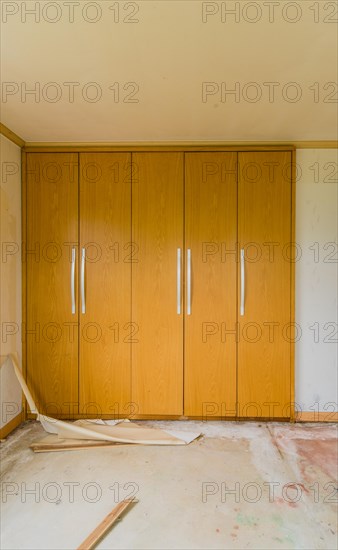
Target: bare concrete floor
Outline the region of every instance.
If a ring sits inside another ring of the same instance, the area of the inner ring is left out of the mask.
[[[202,438],[185,447],[116,446],[108,448],[35,454],[28,448],[30,443],[46,435],[39,423],[29,422],[15,431],[2,445],[2,484],[1,549],[75,549],[120,500],[133,495],[139,499],[116,524],[97,547],[101,549],[312,549],[337,549],[337,427],[333,425],[308,424],[302,425],[224,422],[157,422],[144,422],[144,424],[190,431],[197,430],[204,434]]]

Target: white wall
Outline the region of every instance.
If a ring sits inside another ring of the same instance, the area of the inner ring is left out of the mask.
[[[330,412],[337,409],[337,346],[338,339],[337,312],[338,252],[337,247],[338,189],[338,151],[333,149],[332,150],[297,150],[297,162],[300,172],[296,187],[296,241],[301,246],[302,257],[296,264],[296,320],[302,331],[302,335],[296,346],[296,400],[301,410],[309,411],[314,410]]]
[[[1,135],[0,147],[1,185],[1,255],[0,268],[1,288],[0,301],[1,339],[1,355],[5,355],[11,352],[17,352],[21,363],[21,257],[20,253],[21,245],[21,152],[20,148]],[[0,427],[2,427],[19,414],[21,410],[21,390],[11,366],[5,363],[0,369],[0,382],[1,386],[0,395]]]

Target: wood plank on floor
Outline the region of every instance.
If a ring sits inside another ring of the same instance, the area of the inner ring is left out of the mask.
[[[126,499],[117,504],[114,508],[104,519],[80,545],[77,550],[90,550],[94,548],[101,539],[107,532],[126,509],[133,502],[138,502],[133,498],[129,498],[131,499]]]

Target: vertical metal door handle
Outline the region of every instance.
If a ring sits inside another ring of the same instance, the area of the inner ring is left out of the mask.
[[[187,306],[186,304],[187,311],[187,315],[191,315],[191,249],[187,249],[187,266],[186,270],[187,284]]]
[[[181,313],[181,250],[179,247],[177,250],[177,314],[180,315]]]
[[[82,248],[81,263],[81,311],[83,315],[86,311],[85,294],[85,257],[86,253],[85,248]]]
[[[240,311],[240,315],[243,316],[245,311],[245,260],[244,249],[241,249],[241,256],[240,254],[241,262],[241,292]]]
[[[70,276],[71,294],[71,310],[72,314],[76,314],[75,294],[75,271],[76,253],[76,249],[72,248],[71,272]]]

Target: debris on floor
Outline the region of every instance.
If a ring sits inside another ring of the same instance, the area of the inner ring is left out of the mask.
[[[113,525],[121,516],[126,509],[133,503],[137,502],[137,500],[133,498],[122,500],[117,506],[114,507],[114,508],[94,530],[80,545],[77,550],[91,550],[95,548],[98,543]]]
[[[29,446],[35,441],[47,436],[40,422],[27,421],[11,434],[1,446],[1,548],[8,550],[66,550],[77,548],[117,503],[132,496],[140,500],[105,536],[96,547],[101,549],[168,550],[250,549],[271,550],[329,550],[337,547],[337,468],[337,426],[333,424],[292,424],[246,422],[146,420],[142,422],[143,426],[172,430],[203,432],[203,437],[187,446],[116,445],[112,448],[94,447],[82,452],[33,453]]]
[[[37,453],[54,451],[55,452],[59,451],[87,449],[99,447],[108,447],[121,444],[119,443],[113,443],[108,441],[88,440],[66,439],[59,438],[58,435],[49,434],[49,435],[32,443],[30,446],[30,449]]]
[[[144,427],[132,422],[128,420],[80,420],[73,422],[68,422],[52,419],[40,415],[39,419],[43,427],[50,435],[34,443],[30,446],[34,452],[41,452],[76,449],[82,449],[96,446],[107,446],[117,444],[162,445],[185,445],[190,443],[201,435],[199,432],[182,432],[178,430],[173,431],[163,430],[158,428]]]
[[[37,414],[37,419],[42,425],[45,431],[50,434],[57,435],[62,441],[72,439],[74,444],[68,443],[68,447],[80,449],[80,447],[74,440],[85,441],[81,448],[88,447],[88,441],[96,441],[125,444],[158,445],[187,445],[199,437],[202,433],[194,432],[182,432],[178,430],[171,431],[154,428],[144,427],[134,423],[126,419],[122,420],[109,420],[105,421],[100,419],[95,420],[87,419],[68,422],[56,419],[40,414],[36,406],[33,398],[20,370],[17,360],[14,354],[9,354],[8,358],[11,362],[23,392],[32,411]],[[33,450],[46,451],[48,446],[48,451],[53,450],[53,445],[56,450],[60,450],[59,442],[55,442],[55,437],[52,439],[35,442]]]

